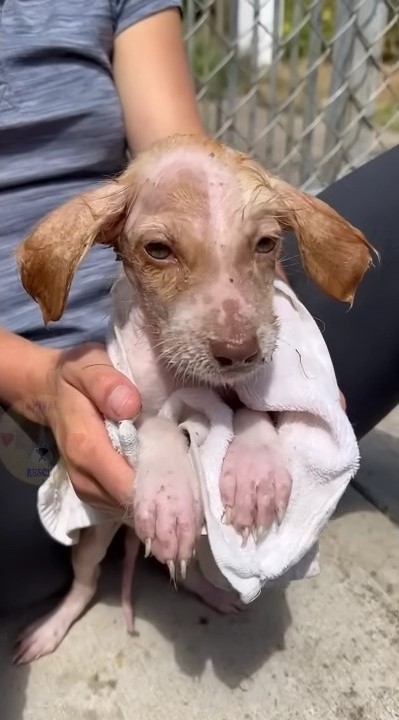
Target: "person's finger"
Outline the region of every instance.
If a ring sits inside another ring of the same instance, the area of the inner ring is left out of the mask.
[[[101,417],[93,412],[90,420],[86,411],[87,422],[90,427],[90,434],[84,429],[78,437],[72,432],[69,443],[70,447],[68,456],[81,473],[95,478],[98,485],[102,487],[107,494],[111,496],[119,506],[124,506],[133,500],[134,484],[134,471],[123,457],[113,448]]]
[[[103,419],[89,400],[77,390],[68,385],[64,392],[67,393],[58,408],[58,417],[64,418],[62,430],[59,426],[55,436],[60,449],[68,465],[83,477],[95,478],[96,482],[115,502],[120,507],[124,507],[133,501],[134,483],[134,471],[123,457],[113,447],[105,427]]]
[[[141,402],[139,392],[133,383],[124,375],[114,368],[105,349],[99,345],[88,345],[84,351],[69,352],[63,367],[63,378],[93,402],[104,417],[114,420],[133,419],[141,412]]]

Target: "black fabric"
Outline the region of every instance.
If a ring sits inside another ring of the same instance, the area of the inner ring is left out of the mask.
[[[37,491],[40,484],[46,477],[50,468],[57,458],[55,447],[49,431],[25,420],[0,407],[0,617],[15,611],[23,610],[68,588],[72,578],[72,572],[70,560],[70,550],[52,541],[42,526],[36,508]]]

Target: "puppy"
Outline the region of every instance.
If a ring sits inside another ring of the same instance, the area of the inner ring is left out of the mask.
[[[113,326],[120,335],[128,364],[142,396],[142,412],[139,424],[140,455],[132,493],[134,530],[128,530],[122,598],[129,630],[133,632],[133,613],[130,601],[130,590],[139,541],[175,574],[177,561],[181,579],[207,602],[223,611],[238,608],[238,597],[202,576],[194,565],[186,566],[196,548],[203,558],[203,546],[198,541],[204,519],[198,484],[189,461],[186,437],[173,422],[156,415],[174,388],[192,386],[211,388],[231,399],[235,383],[271,360],[279,329],[273,309],[273,284],[282,231],[289,228],[297,234],[303,265],[310,276],[323,290],[339,300],[352,302],[357,287],[371,260],[370,246],[362,234],[326,205],[267,173],[253,159],[211,140],[189,136],[176,136],[160,142],[133,161],[119,178],[58,208],[39,224],[17,252],[23,286],[40,305],[45,323],[61,318],[75,270],[95,242],[113,247],[124,267],[113,291]],[[263,535],[274,521],[281,522],[290,496],[291,481],[278,448],[277,436],[268,415],[239,408],[234,416],[235,437],[226,455],[219,486],[226,511],[225,518],[246,538],[251,531]],[[26,663],[54,650],[94,595],[102,559],[120,523],[111,523],[83,531],[78,545],[73,549],[74,584],[59,608],[20,637],[14,660]],[[205,550],[209,578],[215,578],[211,555]]]

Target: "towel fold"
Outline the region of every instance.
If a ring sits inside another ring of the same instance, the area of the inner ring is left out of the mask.
[[[210,391],[184,389],[176,391],[161,410],[162,414],[178,422],[183,404],[204,413],[211,427],[203,444],[198,448],[189,420],[184,424],[191,437],[190,456],[199,476],[204,504],[207,534],[214,559],[219,570],[246,603],[255,599],[264,585],[282,578],[287,581],[316,575],[319,571],[317,542],[321,532],[358,467],[359,453],[355,435],[348,419],[340,404],[339,391],[329,353],[315,321],[286,284],[275,279],[275,311],[280,323],[277,345],[271,363],[237,386],[236,391],[242,403],[252,410],[277,412],[277,431],[293,483],[291,497],[281,527],[274,526],[257,545],[251,536],[244,548],[235,529],[222,523],[223,507],[219,490],[219,478],[224,458],[233,436],[233,418],[231,410]],[[61,460],[39,491],[38,506],[40,517],[46,529],[55,539],[64,544],[77,543],[80,529],[106,521],[108,517],[81,502],[74,493]],[[115,448],[126,455],[133,465],[137,458],[137,439],[134,425],[127,421],[118,425],[107,422],[107,428]],[[119,336],[112,333],[109,345],[110,357],[117,368],[130,375]],[[201,395],[208,394],[213,400],[205,403]]]

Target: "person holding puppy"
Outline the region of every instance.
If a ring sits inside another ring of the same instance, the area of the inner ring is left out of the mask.
[[[103,422],[103,415],[116,420],[134,418],[140,411],[140,397],[135,387],[112,366],[103,345],[110,287],[116,270],[111,255],[98,248],[87,257],[74,281],[66,311],[61,321],[45,329],[39,310],[23,290],[16,269],[14,252],[19,242],[43,216],[62,203],[123,170],[129,150],[133,155],[158,139],[174,133],[204,133],[184,49],[181,19],[181,3],[177,0],[96,0],[83,4],[78,0],[49,0],[22,4],[11,0],[2,8],[3,40],[0,50],[2,81],[0,138],[1,152],[0,199],[2,285],[0,304],[0,399],[3,414],[12,409],[32,423],[49,427],[63,456],[77,494],[87,502],[113,511],[126,504],[132,488],[132,469],[111,447]],[[318,292],[301,271],[291,270],[288,280],[312,313],[326,323],[326,338],[351,417],[360,438],[399,400],[399,314],[383,312],[394,299],[399,254],[393,255],[396,206],[393,191],[399,179],[399,149],[393,150],[339,181],[321,196],[365,233],[384,258],[381,267],[366,276],[351,313]],[[36,484],[18,481],[3,461],[7,449],[0,435],[0,542],[13,550],[0,553],[0,575],[8,580],[0,596],[0,614],[27,605],[64,589],[70,578],[69,554],[46,535],[36,515]],[[380,348],[379,355],[370,353],[370,343]],[[376,191],[390,177],[384,193]]]
[[[74,281],[67,310],[63,320],[45,329],[39,310],[21,287],[14,256],[18,243],[43,216],[60,204],[124,170],[128,151],[134,155],[162,137],[175,133],[203,133],[184,47],[181,17],[182,3],[178,0],[94,0],[89,3],[73,0],[21,3],[11,0],[2,7],[2,41],[0,51],[1,108],[0,141],[1,150],[0,201],[2,283],[0,291],[0,401],[4,412],[10,407],[32,422],[48,425],[66,462],[77,494],[86,501],[112,510],[126,504],[132,485],[132,469],[111,447],[101,416],[117,419],[133,418],[140,412],[140,397],[135,387],[112,367],[104,346],[109,290],[118,267],[109,253],[91,253]],[[0,553],[0,576],[8,580],[0,595],[0,614],[64,589],[70,578],[69,554],[49,539],[37,520],[35,483],[22,482],[9,471],[8,453],[16,452],[5,431],[0,437],[0,543],[13,549]]]

